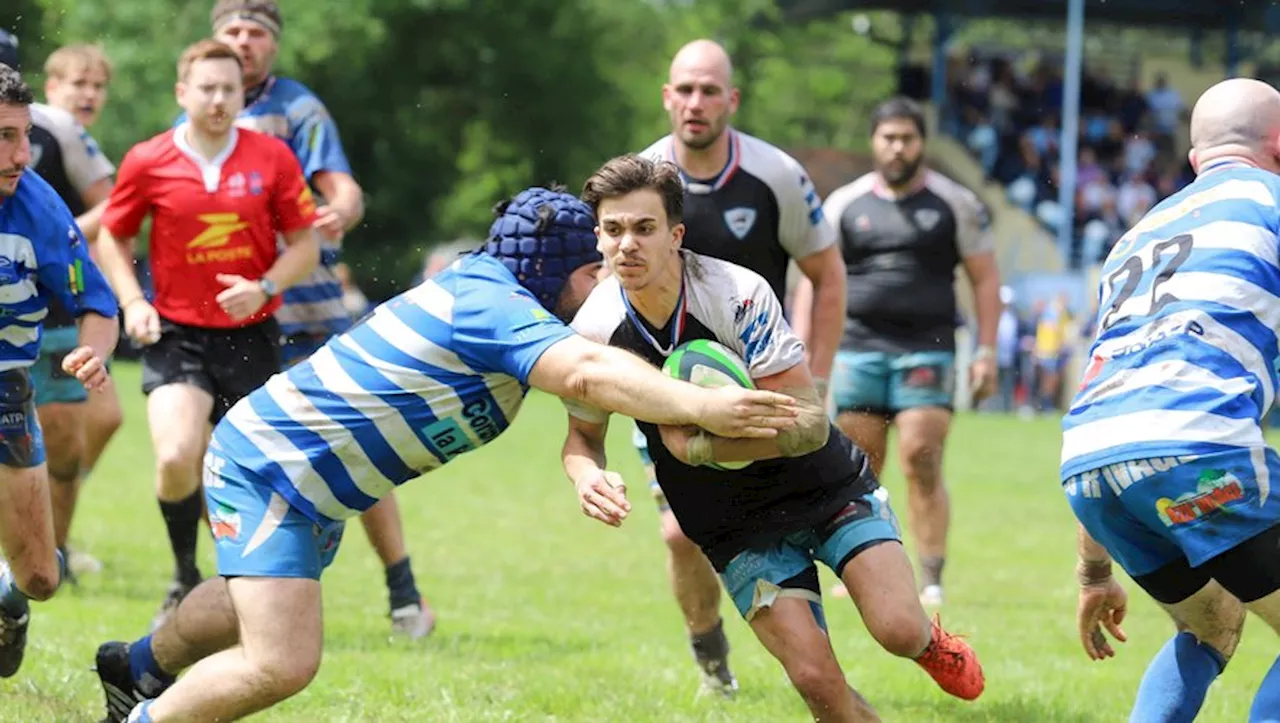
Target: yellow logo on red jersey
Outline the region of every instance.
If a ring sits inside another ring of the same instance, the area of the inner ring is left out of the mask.
[[[303,216],[309,216],[316,212],[316,204],[311,190],[306,184],[304,178],[302,190],[298,197],[297,201],[300,212]]]
[[[250,223],[241,220],[239,214],[232,212],[221,212],[197,215],[197,219],[209,225],[199,234],[187,243],[187,261],[191,264],[199,264],[247,259],[253,257],[253,246],[249,245],[224,249],[230,242],[235,233],[249,227]]]

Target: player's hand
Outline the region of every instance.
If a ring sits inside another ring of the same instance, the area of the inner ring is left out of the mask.
[[[75,376],[86,388],[91,391],[105,387],[109,383],[110,379],[104,362],[91,347],[85,345],[76,348],[65,356],[62,361],[62,368],[65,373]]]
[[[575,486],[583,513],[588,516],[614,527],[619,527],[630,511],[631,506],[625,495],[626,488],[621,476],[615,472],[597,469],[595,472],[575,481]]]
[[[1127,593],[1113,577],[1104,582],[1080,587],[1077,618],[1081,642],[1087,655],[1093,660],[1101,660],[1115,656],[1115,652],[1103,632],[1103,627],[1119,642],[1127,642],[1127,636],[1120,626],[1127,612]]]
[[[161,335],[160,319],[158,313],[154,307],[144,299],[138,298],[124,307],[124,322],[125,330],[129,337],[139,344],[144,346],[152,344],[158,341]]]
[[[998,368],[994,357],[975,360],[970,367],[970,389],[975,404],[991,396],[996,390],[998,379]]]
[[[794,428],[798,414],[797,401],[788,395],[767,391],[746,389],[734,386],[706,389],[706,399],[698,419],[699,426],[714,435],[731,438],[774,438],[779,431]]]
[[[316,212],[317,216],[311,227],[319,232],[326,240],[337,241],[342,238],[350,222],[337,207],[328,205],[317,206]]]
[[[228,287],[217,295],[216,300],[222,309],[235,321],[240,321],[251,316],[261,309],[267,303],[268,298],[260,283],[235,274],[218,274],[216,278],[218,282]]]

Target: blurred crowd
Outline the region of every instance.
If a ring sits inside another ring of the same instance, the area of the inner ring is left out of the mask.
[[[1101,261],[1121,234],[1157,202],[1185,186],[1194,176],[1184,154],[1178,149],[1177,136],[1188,116],[1187,104],[1165,75],[1157,75],[1152,86],[1144,88],[1136,74],[1126,83],[1119,82],[1104,70],[1086,71],[1082,79],[1078,171],[1071,248],[1066,252],[1074,269]],[[1029,65],[1019,55],[975,50],[949,72],[949,112],[944,115],[944,131],[962,141],[979,160],[988,181],[1005,185],[1009,201],[1033,214],[1050,231],[1056,234],[1064,215],[1059,203],[1060,147],[1063,83],[1061,65],[1042,60]]]

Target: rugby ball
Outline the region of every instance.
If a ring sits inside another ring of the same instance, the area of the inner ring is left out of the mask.
[[[677,347],[664,363],[663,370],[667,375],[703,387],[717,387],[733,385],[746,388],[754,388],[754,384],[744,361],[730,349],[715,341],[701,339],[687,342]],[[721,470],[739,470],[751,465],[751,460],[740,462],[713,463],[706,466]]]

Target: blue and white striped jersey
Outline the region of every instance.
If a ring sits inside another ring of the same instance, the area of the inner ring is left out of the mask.
[[[527,391],[528,374],[545,350],[574,333],[540,304],[496,258],[476,253],[454,263],[449,269],[378,307],[364,322],[330,341],[307,360],[279,374],[235,405],[215,429],[210,457],[211,472],[244,482],[268,485],[301,512],[319,523],[356,516],[398,486],[498,437],[512,422]]]
[[[86,243],[70,211],[54,189],[34,171],[26,170],[19,181],[14,196],[0,198],[0,371],[29,366],[37,359],[42,329],[50,301],[55,299],[76,318],[90,311],[112,319],[119,312],[116,299],[105,279],[89,256]]]
[[[1190,186],[1160,203],[1118,242],[1103,265],[1096,336],[1083,381],[1063,422],[1062,479],[1124,461],[1182,456],[1265,446],[1259,420],[1273,404],[1278,379],[1280,315],[1279,176],[1230,160],[1210,165]]]

